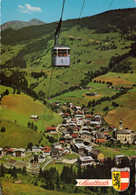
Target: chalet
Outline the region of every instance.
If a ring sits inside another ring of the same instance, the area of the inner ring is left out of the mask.
[[[82,118],[82,114],[77,114],[75,115],[76,121],[81,119]]]
[[[56,133],[56,127],[47,127],[45,133]]]
[[[90,121],[90,125],[92,126],[96,126],[100,127],[101,123],[98,121]]]
[[[38,162],[41,163],[45,161],[45,157],[42,155],[41,154],[38,158]]]
[[[81,166],[83,166],[92,165],[94,161],[94,159],[90,156],[83,156],[78,158],[80,159],[78,161]]]
[[[40,146],[33,146],[32,148],[32,152],[41,152],[42,151],[42,147]]]
[[[25,157],[25,149],[21,148],[17,148],[19,149],[15,149],[13,152],[13,156],[16,157]]]
[[[117,133],[117,141],[120,141],[122,143],[128,143],[126,142],[131,143],[132,143],[132,134],[130,130],[118,130]]]
[[[98,114],[94,116],[96,122],[97,121],[101,122],[101,116]]]
[[[83,126],[82,129],[82,131],[88,131],[89,129],[89,127],[87,126]]]
[[[51,156],[54,157],[59,157],[60,153],[58,148],[52,148],[51,151]]]
[[[3,155],[7,155],[7,152],[10,148],[10,146],[5,146],[3,149]]]
[[[50,155],[51,147],[46,146],[42,148],[42,151],[44,155]]]
[[[63,131],[63,136],[69,137],[70,135],[70,131],[65,131],[64,133]]]
[[[69,113],[64,113],[64,118],[68,118],[69,117]]]
[[[96,160],[103,162],[104,160],[104,154],[99,150],[92,148],[90,151],[90,156],[91,156]]]
[[[82,131],[80,134],[82,140],[83,138],[83,140],[86,139],[90,139],[90,132],[85,130],[86,131]]]
[[[84,151],[87,156],[90,156],[90,151],[92,150],[92,146],[86,146],[85,149],[85,151]]]
[[[7,150],[6,155],[10,155],[13,156],[13,154],[14,148],[11,148]]]
[[[84,155],[84,153],[85,145],[82,143],[75,143],[74,146],[74,151],[80,154],[80,155]]]
[[[101,132],[96,132],[95,137],[95,143],[102,143],[106,141],[105,138],[104,134]]]
[[[82,119],[78,119],[76,124],[77,124],[78,127],[82,127],[81,126],[83,122],[83,120]]]
[[[62,149],[62,145],[59,143],[57,142],[53,144],[53,148],[58,148],[59,150]]]
[[[31,119],[37,120],[39,117],[38,115],[31,115],[30,118]]]
[[[72,138],[78,138],[78,133],[73,133],[71,134]]]
[[[88,119],[92,119],[92,115],[87,114],[86,116],[85,114],[85,118]]]

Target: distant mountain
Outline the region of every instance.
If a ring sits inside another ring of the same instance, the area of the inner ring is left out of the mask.
[[[10,28],[14,29],[15,30],[21,29],[21,28],[35,25],[40,25],[45,24],[45,22],[35,19],[33,19],[27,22],[21,21],[13,21],[7,22],[2,25],[1,24],[1,29],[4,30]]]

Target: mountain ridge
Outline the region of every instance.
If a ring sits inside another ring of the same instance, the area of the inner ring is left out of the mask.
[[[24,27],[26,27],[34,25],[41,25],[46,24],[46,23],[40,20],[34,18],[29,21],[21,21],[17,20],[9,21],[1,25],[1,30],[5,30],[11,28],[14,30],[18,30]]]

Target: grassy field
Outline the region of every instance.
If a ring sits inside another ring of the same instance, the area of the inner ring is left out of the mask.
[[[89,90],[76,90],[72,92],[68,92],[57,97],[50,100],[50,102],[60,101],[61,103],[68,102],[72,102],[76,105],[78,105],[82,106],[84,104],[86,106],[87,106],[89,101],[96,100],[97,100],[104,96],[109,96],[109,97],[117,93],[117,91],[113,89],[107,88],[107,85],[106,84],[90,82],[90,83],[86,86],[92,88]],[[96,92],[98,95],[94,97],[95,96],[87,96],[83,97],[83,94],[86,94],[87,92],[91,93]]]
[[[108,112],[104,119],[110,124],[114,124],[117,128],[119,125],[119,121],[122,120],[123,122],[124,128],[128,128],[136,131],[136,119],[135,121],[136,115],[136,103],[135,105],[136,99],[136,88],[135,88],[131,90],[126,94],[116,99],[116,102],[122,107],[118,107]]]
[[[78,155],[74,154],[67,154],[66,153],[65,158],[70,160],[71,159],[79,158],[78,157]]]
[[[0,114],[1,124],[0,122],[0,127],[4,126],[6,129],[5,133],[0,132],[0,146],[10,145],[12,147],[26,147],[28,143],[29,142],[33,142],[33,145],[34,144],[38,143],[41,137],[42,132],[44,132],[47,126],[56,125],[62,122],[62,118],[54,112],[45,106],[39,101],[38,100],[34,101],[33,98],[30,97],[22,93],[23,94],[12,94],[12,90],[11,88],[3,87],[2,85],[2,91],[5,91],[5,89],[8,89],[10,93],[2,98],[0,110],[1,116]],[[36,132],[28,127],[28,122],[30,122],[37,126],[38,130]],[[46,145],[50,145],[49,141],[44,136],[41,144]],[[40,119],[36,120],[30,119],[31,114],[32,115],[38,115]]]
[[[15,184],[10,182],[2,181],[2,186],[3,194],[6,195],[55,195],[53,194],[58,195],[69,195],[69,193],[66,193],[54,191],[46,190],[40,187],[35,186],[31,184]],[[77,194],[73,193],[76,195],[85,195],[81,193],[80,194],[76,193]]]
[[[58,163],[53,162],[49,163],[46,167],[45,170],[50,169],[52,167],[57,169],[59,173],[61,173],[64,166],[64,165],[67,166],[71,166],[73,165],[62,163]],[[76,165],[75,168],[76,170]]]
[[[34,122],[34,124],[38,126],[38,131],[45,130],[45,127],[52,125],[56,125],[62,121],[62,118],[45,106],[39,101],[38,100],[34,101],[33,98],[30,97],[24,94],[19,95],[17,94],[11,94],[13,95],[3,96],[1,104],[2,104],[1,109],[1,118],[4,119],[9,120],[13,122],[17,121],[17,124],[19,124],[25,127],[26,127],[28,122]],[[31,115],[37,115],[39,116],[39,120],[35,121],[31,119],[30,118]]]
[[[26,128],[18,124],[14,123],[10,121],[4,120],[2,120],[1,123],[1,128],[3,125],[6,129],[6,131],[4,132],[0,132],[0,147],[8,146],[20,148],[22,147],[26,148],[28,143],[28,142],[32,142],[34,144],[38,143],[41,137],[41,135],[33,130],[30,129],[26,127]]]
[[[117,151],[113,148],[109,148],[102,146],[95,146],[95,148],[100,150],[104,155],[106,158],[109,157],[113,158],[112,159],[117,155],[121,155],[122,154],[126,156],[136,155],[135,154],[135,150],[134,149],[132,150],[133,149],[123,148],[118,148],[119,151]]]
[[[103,81],[108,82],[108,81],[113,83],[114,86],[118,86],[131,87],[135,82],[136,84],[136,75],[134,72],[133,74],[129,73],[124,74],[122,73],[116,73],[110,72],[106,74],[95,78],[94,80],[101,81],[99,80]]]

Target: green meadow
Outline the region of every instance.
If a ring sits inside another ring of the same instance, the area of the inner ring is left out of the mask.
[[[0,110],[1,116],[1,120],[0,127],[4,126],[7,130],[4,132],[0,132],[1,146],[9,145],[13,147],[26,147],[28,143],[29,142],[33,142],[33,144],[37,144],[39,141],[43,132],[45,132],[47,126],[56,125],[62,122],[62,118],[54,112],[52,111],[44,105],[39,101],[38,100],[34,101],[33,98],[22,93],[20,94],[12,94],[12,89],[8,87],[1,86],[1,91],[5,91],[7,88],[9,91],[9,95],[7,95],[2,98]],[[37,127],[37,132],[30,128],[28,128],[28,122],[33,123],[35,127],[36,125]],[[42,139],[41,144],[46,145],[44,144],[50,145],[50,144],[46,138],[47,137],[42,137]],[[31,114],[32,115],[38,115],[40,119],[36,120],[30,119]]]
[[[17,184],[5,181],[2,181],[2,188],[4,195],[25,195],[23,194],[28,195],[55,195],[53,194],[58,195],[69,195],[69,193],[67,193],[55,191],[46,190],[41,187],[35,186],[32,184]],[[75,194],[76,195],[86,195],[82,193],[74,193],[73,195]]]

